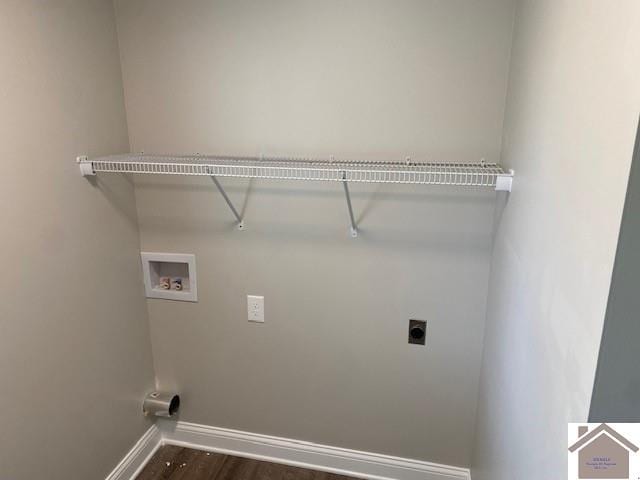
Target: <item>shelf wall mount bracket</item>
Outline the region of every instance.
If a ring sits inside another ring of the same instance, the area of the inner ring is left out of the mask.
[[[81,174],[85,177],[90,176],[95,176],[96,174],[94,169],[93,164],[88,158],[88,156],[85,155],[76,157],[76,161],[79,166]]]
[[[515,173],[513,169],[511,169],[506,173],[501,173],[496,175],[496,180],[495,191],[503,191],[512,192],[512,186],[513,180]]]
[[[346,172],[342,172],[342,182],[344,190],[347,203],[350,220],[350,231],[351,237],[356,238],[358,237],[358,231],[354,216],[350,194],[346,178]]]
[[[220,183],[216,176],[211,175],[211,178],[214,183],[230,209],[238,222],[237,225],[238,230],[244,230],[244,223],[242,218],[231,201],[226,192]]]

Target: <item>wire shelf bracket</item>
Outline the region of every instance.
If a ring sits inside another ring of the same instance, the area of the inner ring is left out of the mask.
[[[78,163],[82,176],[94,176],[97,174],[93,168],[93,162],[89,161],[88,156],[78,156],[75,161]]]
[[[346,178],[346,171],[343,174],[343,180],[342,182],[346,198],[349,216],[350,218],[350,233],[353,238],[355,238],[358,236],[358,232],[356,222],[354,216],[350,195]]]
[[[507,173],[499,174],[497,175],[496,180],[495,191],[502,191],[511,192],[512,190],[513,179],[515,175],[514,169],[510,169]]]
[[[258,157],[179,155],[153,155],[141,153],[131,153],[90,159],[84,155],[76,158],[82,176],[93,176],[101,172],[201,176],[209,176],[217,187],[238,222],[238,229],[244,229],[243,219],[236,209],[219,181],[220,177],[342,182],[349,214],[351,236],[355,238],[358,234],[348,183],[390,183],[401,184],[446,185],[464,187],[492,188],[497,191],[511,192],[514,175],[514,170],[505,170],[499,164],[482,161],[473,163],[415,162],[408,158],[404,161],[376,162],[335,160],[333,156],[328,160],[282,157]]]
[[[229,198],[226,192],[222,186],[219,181],[215,176],[211,176],[212,180],[216,186],[238,222],[237,226],[238,230],[244,230],[244,223],[242,218],[238,212]]]

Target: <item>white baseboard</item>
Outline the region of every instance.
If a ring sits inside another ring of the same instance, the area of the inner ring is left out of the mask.
[[[160,421],[159,426],[164,444],[176,445],[203,450],[274,462],[372,480],[470,480],[469,469],[397,457],[316,444],[308,442],[184,422]]]
[[[184,422],[161,421],[157,425],[152,425],[105,480],[134,480],[159,447],[164,444],[175,445],[267,461],[372,480],[470,480],[469,469],[385,455],[340,448],[284,438]]]
[[[152,425],[143,435],[110,474],[106,478],[106,480],[133,480],[140,472],[162,443],[162,437],[160,431],[156,425]]]

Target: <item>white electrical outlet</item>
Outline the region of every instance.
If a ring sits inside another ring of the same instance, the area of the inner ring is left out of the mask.
[[[264,296],[247,295],[248,316],[248,320],[252,322],[257,322],[264,323]]]

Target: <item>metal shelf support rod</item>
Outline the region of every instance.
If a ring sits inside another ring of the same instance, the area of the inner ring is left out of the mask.
[[[347,202],[348,209],[350,220],[351,226],[350,231],[351,229],[351,236],[354,238],[358,236],[358,233],[353,211],[350,194],[347,183],[346,178],[346,172],[343,172],[342,179],[343,177],[343,181],[342,181]]]
[[[244,230],[244,224],[242,219],[240,215],[229,198],[226,192],[218,180],[215,176],[211,176],[211,178],[221,194],[234,215],[238,222],[238,230]]]

